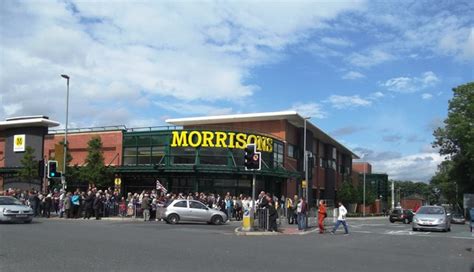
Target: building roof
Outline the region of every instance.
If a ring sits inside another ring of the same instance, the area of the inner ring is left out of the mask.
[[[239,122],[252,122],[278,120],[286,120],[291,124],[299,128],[304,127],[305,119],[309,119],[302,116],[295,111],[282,111],[278,112],[251,113],[245,114],[223,115],[214,116],[194,117],[187,118],[167,119],[166,122],[173,125],[184,126],[200,125],[219,124]],[[336,140],[324,132],[315,125],[309,121],[306,121],[307,129],[313,132],[314,136],[329,144],[331,144],[341,149],[347,153],[351,154],[354,159],[358,159],[358,156]]]
[[[59,122],[53,121],[54,120],[49,120],[49,117],[41,115],[37,115],[39,116],[25,116],[8,118],[4,121],[0,121],[0,131],[12,128],[25,127],[54,127],[59,126]]]

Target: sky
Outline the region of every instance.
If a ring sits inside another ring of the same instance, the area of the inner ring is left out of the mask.
[[[66,74],[70,76],[69,128],[117,125],[144,127],[166,125],[165,120],[171,118],[293,110],[311,118],[311,122],[370,163],[374,172],[387,173],[390,179],[428,182],[443,159],[432,146],[434,129],[443,125],[453,88],[474,80],[474,2],[469,0],[445,1],[132,1],[7,1],[0,1],[0,121],[12,116],[45,115],[65,125],[66,80],[59,75]]]

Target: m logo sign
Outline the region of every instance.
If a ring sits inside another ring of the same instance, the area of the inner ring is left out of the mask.
[[[15,152],[24,152],[25,150],[25,136],[24,134],[22,135],[14,135],[14,139],[13,150]]]

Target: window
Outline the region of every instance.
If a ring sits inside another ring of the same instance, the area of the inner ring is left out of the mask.
[[[138,154],[137,163],[141,165],[146,165],[150,164],[151,154],[151,147],[138,147]]]
[[[172,161],[173,164],[195,164],[195,148],[179,147],[171,149]]]
[[[155,146],[157,147],[152,147],[151,156],[151,164],[164,164],[163,158],[165,155],[165,147],[163,146]]]
[[[274,151],[273,149],[274,159],[273,157],[274,162],[273,163],[274,167],[282,166],[284,161],[283,162],[284,151],[284,147],[282,143],[278,142],[274,142]]]
[[[124,136],[123,141],[123,145],[126,146],[136,146],[136,137],[134,136]]]
[[[190,208],[199,209],[207,210],[207,207],[201,203],[193,201],[190,201],[189,204]]]
[[[151,136],[137,136],[137,145],[140,146],[151,146]]]
[[[228,149],[224,148],[202,148],[199,150],[199,154],[200,164],[213,165],[227,165],[228,151]]]
[[[123,157],[123,164],[126,165],[136,165],[137,163],[137,148],[135,147],[126,147],[128,148],[124,148]]]
[[[175,203],[174,207],[187,208],[187,201],[180,201],[176,203]]]
[[[288,157],[295,158],[295,149],[294,145],[290,144],[288,144]]]

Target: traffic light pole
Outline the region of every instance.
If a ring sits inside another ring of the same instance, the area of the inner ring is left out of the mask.
[[[252,188],[252,212],[253,210],[252,214],[254,214],[255,210],[255,206],[256,192],[256,176],[255,171],[253,171]]]

